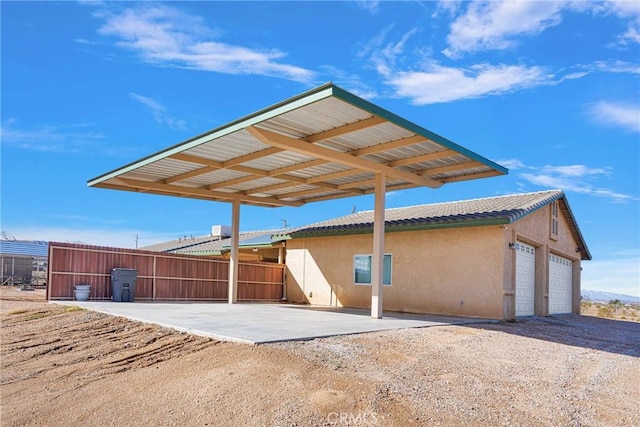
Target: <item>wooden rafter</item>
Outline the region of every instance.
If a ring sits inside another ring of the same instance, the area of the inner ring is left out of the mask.
[[[255,197],[246,195],[239,193],[231,193],[207,190],[208,189],[179,186],[157,182],[151,182],[126,178],[119,178],[119,181],[130,189],[145,190],[149,192],[161,192],[165,194],[170,194],[182,196],[198,196],[212,200],[239,200],[243,202],[257,203],[262,205],[285,206],[300,206],[302,202],[290,202],[268,197]]]
[[[340,136],[374,126],[384,123],[386,121],[383,117],[374,116],[372,117],[349,124],[325,131],[314,134],[303,138],[306,142],[313,143],[318,142]]]
[[[350,152],[350,154],[357,156],[361,156],[376,153],[419,143],[427,141],[427,139],[420,135],[413,135],[413,136],[392,141],[358,149]]]
[[[210,160],[187,154],[181,153],[175,154],[169,157],[176,159],[198,164],[202,164],[208,167],[191,171],[165,179],[163,182],[168,183],[172,183],[210,172],[219,169],[232,169],[238,165],[285,151],[285,149],[278,147],[270,147],[265,149],[250,153],[222,162]],[[304,138],[301,140],[311,143],[319,142],[325,140],[350,133],[380,124],[387,120],[377,116],[372,116],[370,118],[311,135]],[[297,170],[319,165],[328,162],[325,160],[316,159],[309,162],[284,167],[279,171],[272,171],[272,176],[280,175]]]
[[[442,182],[446,183],[462,181],[474,179],[503,175],[500,171],[491,171],[479,173],[446,178],[442,178]]]
[[[422,176],[430,176],[441,173],[446,173],[461,170],[475,168],[483,166],[482,162],[474,161],[469,162],[461,163],[445,166],[426,169],[419,172]]]
[[[251,181],[256,179],[255,175],[248,175],[241,177],[221,182],[213,184],[206,186],[207,189],[212,190],[225,187],[239,184]]]
[[[255,138],[264,143],[314,157],[320,158],[351,167],[373,172],[378,172],[383,173],[390,177],[399,179],[419,185],[435,188],[441,187],[442,183],[437,181],[422,177],[409,172],[397,169],[348,154],[329,149],[311,144],[307,144],[296,139],[292,138],[270,131],[252,126],[246,128]]]
[[[387,163],[388,166],[394,167],[411,164],[415,164],[454,156],[460,154],[453,150],[447,149],[449,150],[445,150],[407,158],[401,159]]]

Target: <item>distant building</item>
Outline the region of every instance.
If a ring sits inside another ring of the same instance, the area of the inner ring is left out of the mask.
[[[42,241],[12,240],[0,240],[0,271],[2,284],[11,284],[32,283],[36,285],[42,285],[46,284],[47,265],[48,255],[48,242]]]

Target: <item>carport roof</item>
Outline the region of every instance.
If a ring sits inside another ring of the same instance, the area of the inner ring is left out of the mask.
[[[374,177],[377,172],[387,175],[387,191],[422,186],[436,188],[447,183],[507,174],[507,169],[422,127],[329,83],[193,138],[90,180],[88,186],[218,201],[231,201],[260,206],[299,206],[310,202],[373,193],[375,188]]]

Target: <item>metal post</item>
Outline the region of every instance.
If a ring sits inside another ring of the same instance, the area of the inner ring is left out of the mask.
[[[375,178],[375,196],[374,219],[373,244],[372,269],[372,290],[371,313],[372,318],[381,319],[383,311],[383,271],[384,249],[385,210],[386,176],[382,173],[376,173]]]
[[[239,225],[240,201],[233,199],[232,204],[231,245],[229,267],[228,301],[230,305],[237,302],[237,292],[239,252],[238,248],[239,242]]]

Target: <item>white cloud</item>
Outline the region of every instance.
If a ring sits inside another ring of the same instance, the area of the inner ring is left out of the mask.
[[[606,16],[614,15],[621,20],[627,22],[627,30],[617,36],[615,46],[627,48],[629,44],[640,44],[640,2],[631,0],[619,0],[599,2],[553,0],[555,1],[477,1],[462,3],[466,8],[448,8],[453,15],[461,11],[451,24],[450,32],[447,38],[448,46],[442,53],[451,58],[458,58],[464,54],[488,50],[496,50],[512,48],[524,37],[538,34],[561,23],[565,13],[572,12]]]
[[[529,166],[516,159],[508,159],[504,160],[498,160],[497,163],[507,166],[512,170],[519,170],[524,171],[517,174],[518,178],[520,178],[531,184],[538,186],[594,196],[608,199],[616,203],[624,203],[632,201],[637,201],[638,197],[614,191],[610,189],[600,187],[593,183],[601,178],[609,176],[613,173],[611,168],[594,168],[583,165],[574,165],[554,166],[548,165],[540,167],[534,166]]]
[[[77,38],[73,40],[73,41],[80,44],[90,45],[94,45],[98,43],[82,38]]]
[[[557,25],[561,22],[561,11],[564,3],[559,1],[493,1],[489,2],[469,2],[465,13],[455,19],[451,26],[451,31],[447,38],[449,47],[442,52],[447,56],[454,58],[468,52],[509,48],[515,45],[514,38],[518,36],[538,34],[548,28]]]
[[[625,48],[629,45],[635,45],[640,44],[640,2],[631,0],[619,0],[615,1],[605,2],[604,13],[611,13],[622,19],[629,19],[627,30],[623,33],[618,35],[617,40],[617,45],[620,47]]]
[[[224,43],[215,40],[218,36],[214,30],[207,27],[202,19],[171,7],[153,4],[125,10],[119,13],[100,12],[95,15],[104,19],[105,23],[99,30],[101,34],[118,38],[117,45],[135,51],[145,62],[162,67],[175,67],[230,74],[248,74],[278,77],[301,82],[309,82],[315,75],[312,71],[292,65],[279,62],[287,54],[275,49],[258,49]]]
[[[129,96],[136,101],[144,105],[150,111],[157,123],[168,126],[173,129],[184,130],[186,129],[186,124],[184,120],[176,119],[169,115],[166,108],[159,102],[151,98],[134,93],[129,93]]]
[[[355,4],[359,7],[371,13],[372,14],[377,14],[379,11],[379,6],[380,2],[379,1],[371,0],[355,0]]]
[[[476,98],[491,95],[497,95],[534,87],[542,85],[554,84],[553,77],[545,73],[541,67],[535,67],[507,65],[494,65],[484,64],[476,65],[466,69],[446,67],[433,63],[426,70],[418,71],[402,71],[390,72],[386,74],[386,82],[393,87],[398,96],[410,98],[414,104],[418,105],[449,102],[462,99]]]
[[[589,115],[596,121],[606,125],[624,128],[636,132],[640,132],[640,105],[635,105],[602,101],[589,105],[587,108]]]
[[[3,145],[24,149],[40,151],[59,152],[80,152],[89,149],[94,149],[102,144],[101,142],[105,137],[102,133],[89,130],[86,130],[92,126],[88,124],[56,125],[43,125],[27,128],[20,128],[15,126],[16,120],[12,118],[4,123],[0,129],[0,137]]]
[[[581,288],[636,296],[640,296],[640,262],[637,255],[615,257],[617,258],[599,260],[594,255],[594,260],[581,263],[583,269],[581,283]]]
[[[359,75],[349,73],[330,65],[326,65],[321,67],[322,72],[332,76],[332,82],[352,92],[356,95],[369,100],[376,98],[378,94],[375,88],[366,83]]]
[[[619,73],[640,74],[640,65],[637,64],[619,60],[613,61],[596,61],[588,65],[583,64],[577,65],[571,68],[578,70],[571,74],[577,74],[584,75],[596,72],[613,73]]]
[[[59,242],[66,242],[79,243],[102,246],[125,248],[135,248],[136,240],[137,235],[139,247],[167,241],[176,238],[177,233],[172,234],[166,233],[162,234],[143,230],[99,229],[83,228],[79,227],[75,228],[55,227],[18,227],[5,230],[5,231],[20,240],[37,240]]]

